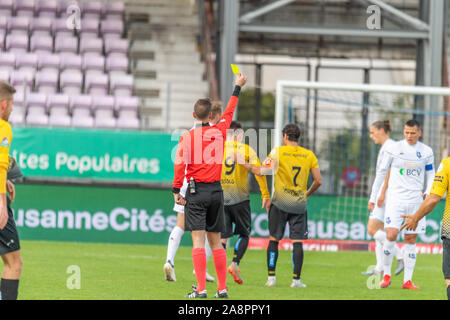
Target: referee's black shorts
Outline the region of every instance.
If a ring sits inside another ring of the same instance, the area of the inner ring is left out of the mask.
[[[185,218],[185,231],[191,231],[204,230],[208,232],[222,232],[224,227],[224,204],[223,191],[219,181],[211,183],[207,183],[195,182],[196,188],[196,193],[192,194],[191,195],[189,186],[186,193]]]
[[[225,223],[224,230],[221,235],[221,239],[226,239],[231,237],[236,234],[243,236],[249,236],[251,232],[251,218],[250,201],[246,200],[237,204],[224,206],[225,219]],[[233,222],[236,225],[233,232]]]
[[[8,219],[7,223],[4,229],[0,230],[0,256],[20,249],[20,244],[19,237],[15,222],[14,217],[12,210],[10,206],[10,200],[7,196],[7,201]]]
[[[442,237],[443,243],[443,270],[444,278],[446,279],[450,279],[450,239],[445,237]]]
[[[268,219],[269,229],[270,235],[278,240],[282,239],[285,232],[286,223],[289,222],[289,238],[295,240],[301,240],[308,239],[307,211],[303,214],[293,213],[289,213],[282,210],[277,207],[272,203],[269,210]]]

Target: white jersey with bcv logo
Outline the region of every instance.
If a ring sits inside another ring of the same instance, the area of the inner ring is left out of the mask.
[[[414,145],[409,145],[406,140],[401,140],[388,146],[385,151],[385,155],[380,163],[379,174],[378,173],[376,179],[384,180],[388,170],[390,167],[390,177],[388,183],[387,197],[389,201],[404,202],[422,202],[424,189],[424,184],[426,183],[425,193],[429,195],[434,178],[435,173],[434,166],[434,157],[432,149],[419,141]]]
[[[396,141],[392,139],[387,139],[383,144],[379,151],[377,159],[376,170],[376,176],[378,176],[380,172],[380,167],[383,160],[386,155],[386,151],[388,147],[395,143]],[[384,183],[384,180],[382,181],[375,179],[372,188],[372,190],[369,202],[375,203],[376,204],[377,203],[377,199]],[[381,185],[375,185],[375,183],[379,183],[381,182]],[[377,189],[379,191],[376,193]]]

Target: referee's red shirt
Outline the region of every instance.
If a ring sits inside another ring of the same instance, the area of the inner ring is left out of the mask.
[[[227,130],[229,129],[238,100],[238,96],[240,88],[238,87],[232,95],[222,116],[218,124],[213,126],[206,124],[199,124],[192,129],[184,133],[180,138],[177,151],[174,168],[174,174],[173,187],[176,192],[182,187],[185,176],[189,182],[192,176],[196,182],[211,183],[221,180],[221,172],[222,168],[224,144],[226,139]]]

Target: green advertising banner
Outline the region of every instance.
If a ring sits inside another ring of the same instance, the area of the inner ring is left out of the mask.
[[[92,179],[112,181],[141,182],[171,182],[173,178],[173,163],[171,159],[172,150],[176,147],[178,140],[171,141],[171,135],[163,133],[130,131],[94,130],[43,128],[31,128],[15,127],[13,131],[13,140],[10,153],[17,161],[24,175],[31,178],[61,178]]]
[[[23,184],[16,186],[16,200],[12,205],[21,239],[34,240],[92,242],[150,244],[166,245],[171,231],[176,223],[176,214],[173,210],[173,196],[170,190],[155,190],[145,189],[42,185]],[[367,206],[367,198],[344,198],[333,196],[312,196],[308,201],[308,226],[310,239],[371,240],[366,230],[368,214],[363,205]],[[252,222],[252,237],[269,237],[267,213],[261,207],[260,194],[251,194]],[[418,237],[419,242],[436,243],[440,242],[440,222],[444,206],[443,200],[427,218],[427,233]],[[191,245],[190,235],[182,238],[182,245]]]

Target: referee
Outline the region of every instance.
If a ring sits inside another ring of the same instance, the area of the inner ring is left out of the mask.
[[[211,118],[211,103],[209,99],[199,99],[194,106],[194,116],[196,123],[194,128],[184,133],[180,138],[174,168],[173,192],[175,203],[185,206],[185,230],[190,230],[193,243],[192,258],[198,286],[193,286],[193,291],[185,296],[189,298],[207,298],[206,283],[205,231],[212,251],[218,282],[217,292],[214,297],[221,298],[228,298],[226,283],[227,271],[227,262],[226,251],[222,246],[220,236],[224,226],[224,201],[222,188],[220,183],[225,139],[238,101],[238,97],[242,86],[246,83],[247,77],[239,73],[233,93],[221,118],[217,125],[211,126],[209,122]],[[189,183],[185,199],[179,194],[185,177]]]
[[[406,219],[400,230],[406,229],[407,230],[416,230],[419,221],[433,210],[447,191],[447,195],[442,223],[441,237],[443,242],[443,272],[446,283],[448,300],[450,300],[450,180],[450,156],[442,161],[437,171],[430,193],[416,212],[412,215],[401,215],[401,217]]]
[[[22,261],[20,253],[20,247],[18,235],[12,211],[10,207],[10,201],[14,201],[14,186],[11,181],[8,181],[8,169],[14,166],[15,161],[9,157],[9,151],[12,139],[12,132],[11,127],[8,122],[9,117],[12,111],[14,88],[5,82],[0,82],[0,255],[3,261],[4,265],[0,287],[2,300],[16,300],[18,295],[19,280],[22,268]],[[8,190],[11,199],[7,198],[6,193]]]

